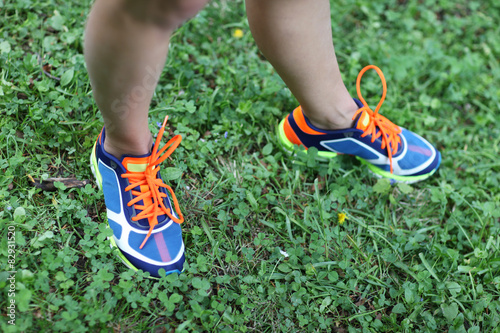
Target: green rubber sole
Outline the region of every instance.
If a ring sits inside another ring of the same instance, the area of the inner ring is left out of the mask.
[[[284,131],[284,124],[285,118],[279,124],[277,128],[277,135],[282,148],[288,153],[292,155],[298,155],[307,156],[307,151],[304,147],[296,145],[289,141]],[[326,151],[318,151],[317,158],[320,161],[326,162],[333,158],[337,157],[340,154]]]

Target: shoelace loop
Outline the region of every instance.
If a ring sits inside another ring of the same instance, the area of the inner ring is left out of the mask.
[[[169,116],[166,116],[162,126],[159,131],[151,154],[148,159],[148,163],[144,172],[130,172],[122,174],[121,178],[128,178],[130,185],[125,188],[125,191],[132,191],[133,199],[128,202],[128,206],[134,205],[134,208],[141,211],[131,220],[136,221],[147,218],[150,226],[149,231],[139,248],[142,249],[158,222],[158,216],[166,214],[170,219],[177,223],[183,223],[184,219],[174,192],[170,186],[163,183],[161,179],[156,176],[160,169],[160,164],[169,157],[178,146],[182,139],[180,135],[176,135],[171,139],[159,150],[158,150],[164,131]],[[160,191],[160,187],[166,188],[171,195],[178,218],[173,215],[170,209],[166,207],[163,200],[168,195]],[[144,205],[135,204],[142,200]],[[132,190],[137,187],[139,187],[141,191]]]
[[[356,83],[357,94],[363,105],[354,115],[352,119],[354,120],[358,115],[366,111],[369,118],[369,121],[361,137],[364,137],[368,135],[372,136],[371,140],[372,144],[377,138],[382,137],[381,149],[387,149],[388,156],[390,163],[390,170],[393,174],[393,169],[392,156],[398,152],[398,146],[402,143],[399,135],[402,131],[400,127],[396,125],[380,114],[378,112],[385,99],[387,90],[386,81],[382,71],[377,66],[369,65],[362,69],[358,75]],[[383,90],[382,96],[374,112],[372,111],[362,96],[360,87],[361,79],[364,73],[370,69],[374,69],[382,80]]]

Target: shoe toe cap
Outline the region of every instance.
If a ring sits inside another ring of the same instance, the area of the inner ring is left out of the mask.
[[[162,230],[153,233],[146,242],[145,246],[141,250],[140,246],[144,240],[146,234],[130,231],[128,239],[128,246],[122,246],[121,250],[126,258],[135,268],[150,272],[151,276],[159,276],[158,270],[162,268],[169,274],[175,272],[179,273],[182,272],[185,259],[184,254],[184,246],[181,229],[179,224],[172,222],[169,226]]]
[[[407,130],[403,130],[404,139],[406,144],[405,154],[397,162],[399,167],[404,174],[414,176],[423,175],[435,172],[435,170],[439,167],[441,160],[441,153],[431,144],[429,142],[413,132]]]
[[[139,269],[150,273],[151,276],[156,277],[160,277],[160,272],[159,274],[160,269],[164,269],[166,274],[166,275],[174,273],[178,273],[179,274],[183,272],[183,267],[185,260],[185,256],[183,251],[181,255],[176,261],[172,261],[167,263],[159,264],[153,263],[149,263],[139,259],[124,252],[125,256],[133,266],[137,269]]]

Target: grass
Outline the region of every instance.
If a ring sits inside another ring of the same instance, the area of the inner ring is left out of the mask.
[[[124,267],[108,247],[103,198],[93,183],[75,190],[56,182],[57,192],[42,191],[30,185],[31,178],[74,177],[80,180],[92,179],[88,162],[90,149],[103,123],[94,104],[82,54],[82,35],[89,4],[72,1],[42,0],[0,1],[0,168],[0,222],[1,226],[0,325],[3,332],[95,332],[294,331],[369,332],[495,332],[500,330],[500,235],[500,130],[499,5],[494,1],[332,1],[333,36],[344,79],[354,97],[356,75],[366,64],[374,63],[383,70],[388,82],[388,96],[382,111],[389,119],[430,139],[444,155],[440,171],[429,180],[413,185],[395,185],[372,177],[357,160],[343,156],[324,164],[307,157],[293,161],[279,149],[274,127],[297,103],[255,46],[245,18],[243,1],[215,1],[175,34],[165,71],[151,105],[151,131],[168,112],[172,131],[183,135],[183,142],[162,172],[175,190],[187,219],[183,227],[187,253],[186,273],[153,281]],[[380,88],[377,76],[367,74],[363,81],[364,96],[375,105]],[[15,326],[9,324],[10,274],[15,269]],[[244,31],[241,38],[232,36],[236,28]],[[341,224],[339,214],[347,217]]]

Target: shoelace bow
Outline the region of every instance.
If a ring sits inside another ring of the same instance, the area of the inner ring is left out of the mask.
[[[369,118],[369,122],[361,137],[364,137],[368,135],[372,136],[371,140],[372,144],[377,138],[382,137],[381,149],[387,149],[388,156],[390,163],[390,170],[393,174],[392,156],[397,153],[399,144],[401,144],[401,140],[399,135],[402,131],[400,127],[396,125],[380,114],[378,112],[385,99],[387,90],[386,81],[382,71],[376,66],[370,65],[363,68],[358,75],[356,85],[357,93],[360,100],[364,106],[356,112],[352,119],[354,120],[358,114],[362,114],[365,110]],[[361,77],[368,69],[374,69],[381,79],[383,87],[383,93],[381,98],[374,112],[372,111],[362,96],[360,88]]]
[[[158,150],[165,128],[169,116],[166,116],[162,126],[159,131],[151,154],[148,160],[148,164],[144,172],[130,172],[122,174],[122,178],[128,178],[130,183],[125,189],[125,191],[132,190],[133,199],[128,202],[128,206],[134,205],[134,208],[142,211],[131,219],[135,221],[142,219],[147,218],[150,226],[149,231],[139,248],[142,249],[158,222],[158,216],[165,214],[176,223],[182,223],[184,219],[174,192],[170,186],[163,183],[161,179],[156,176],[160,169],[159,164],[169,157],[178,146],[182,139],[179,134],[170,139],[165,146]],[[170,208],[165,207],[163,199],[168,195],[159,191],[160,187],[166,188],[170,192],[178,218],[171,213]],[[138,187],[143,189],[145,185],[148,188],[144,191],[136,191],[131,189]],[[144,205],[135,204],[142,200]]]

